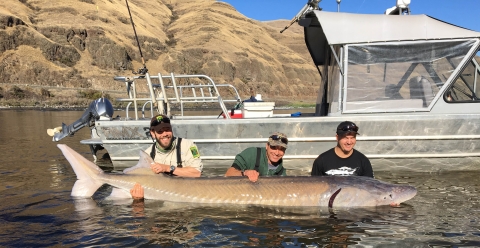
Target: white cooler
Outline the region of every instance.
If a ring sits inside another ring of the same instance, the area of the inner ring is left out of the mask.
[[[272,117],[273,115],[273,110],[275,106],[275,102],[245,102],[243,103],[242,112],[243,118],[257,118]]]

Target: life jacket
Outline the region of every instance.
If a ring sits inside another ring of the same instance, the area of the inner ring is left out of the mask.
[[[182,138],[175,138],[177,139],[176,150],[177,164],[177,168],[182,168],[181,151],[181,144]],[[154,160],[156,153],[156,142],[154,142],[152,146],[152,148],[150,154],[151,158]]]

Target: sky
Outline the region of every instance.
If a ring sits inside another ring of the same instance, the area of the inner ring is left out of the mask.
[[[449,23],[479,32],[480,32],[480,0],[411,0],[410,9],[412,14],[425,14]],[[309,1],[303,0],[221,0],[227,2],[244,15],[249,18],[261,21],[265,21],[283,19],[291,20],[302,8]],[[341,12],[373,14],[383,14],[385,10],[396,5],[396,0],[341,0],[340,7]],[[338,6],[336,0],[322,0],[319,5],[324,11],[336,12]]]

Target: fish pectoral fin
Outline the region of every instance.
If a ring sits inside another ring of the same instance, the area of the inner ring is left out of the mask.
[[[111,193],[107,198],[112,199],[110,198],[121,199],[126,199],[124,198],[132,199],[132,197],[131,193],[119,188],[112,188],[112,192]]]
[[[87,180],[77,180],[74,185],[72,189],[71,196],[78,197],[90,197],[104,184],[97,181]]]
[[[343,188],[340,188],[332,194],[329,200],[328,206],[329,208],[333,208],[333,203],[335,199],[335,198],[342,189]]]

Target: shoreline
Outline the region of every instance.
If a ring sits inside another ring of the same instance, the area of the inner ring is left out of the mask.
[[[0,111],[5,110],[5,111],[12,110],[28,110],[49,111],[83,111],[87,109],[87,107],[31,107],[33,106],[27,107],[8,107],[0,106]],[[298,109],[313,109],[316,107],[308,107],[310,106],[304,107],[300,106],[296,107],[288,106],[277,106],[273,109],[279,110]],[[202,110],[207,111],[221,111],[221,108],[201,108]],[[184,111],[197,111],[200,109],[198,108],[184,108]],[[118,108],[114,107],[115,112],[116,111],[122,111],[125,109],[123,108]],[[171,110],[176,111],[180,111],[180,108],[171,108]],[[150,111],[150,109],[145,109],[145,111]]]
[[[66,106],[54,105],[56,106],[8,106],[0,105],[0,110],[29,110],[52,111],[61,111],[65,110],[78,111],[82,111],[88,108],[89,104],[85,105],[79,106],[78,105]],[[315,108],[315,101],[287,101],[283,99],[279,100],[267,99],[268,100],[263,102],[275,102],[275,109],[288,109],[311,108]],[[201,109],[210,110],[221,110],[220,106],[214,106],[219,103],[209,104],[213,106],[208,106],[184,107],[183,110],[197,110]],[[180,107],[179,104],[174,104],[171,106],[171,110],[180,111]],[[126,106],[113,105],[114,110],[124,110]],[[145,109],[145,111],[150,111],[150,109]],[[229,109],[233,106],[227,106]]]

